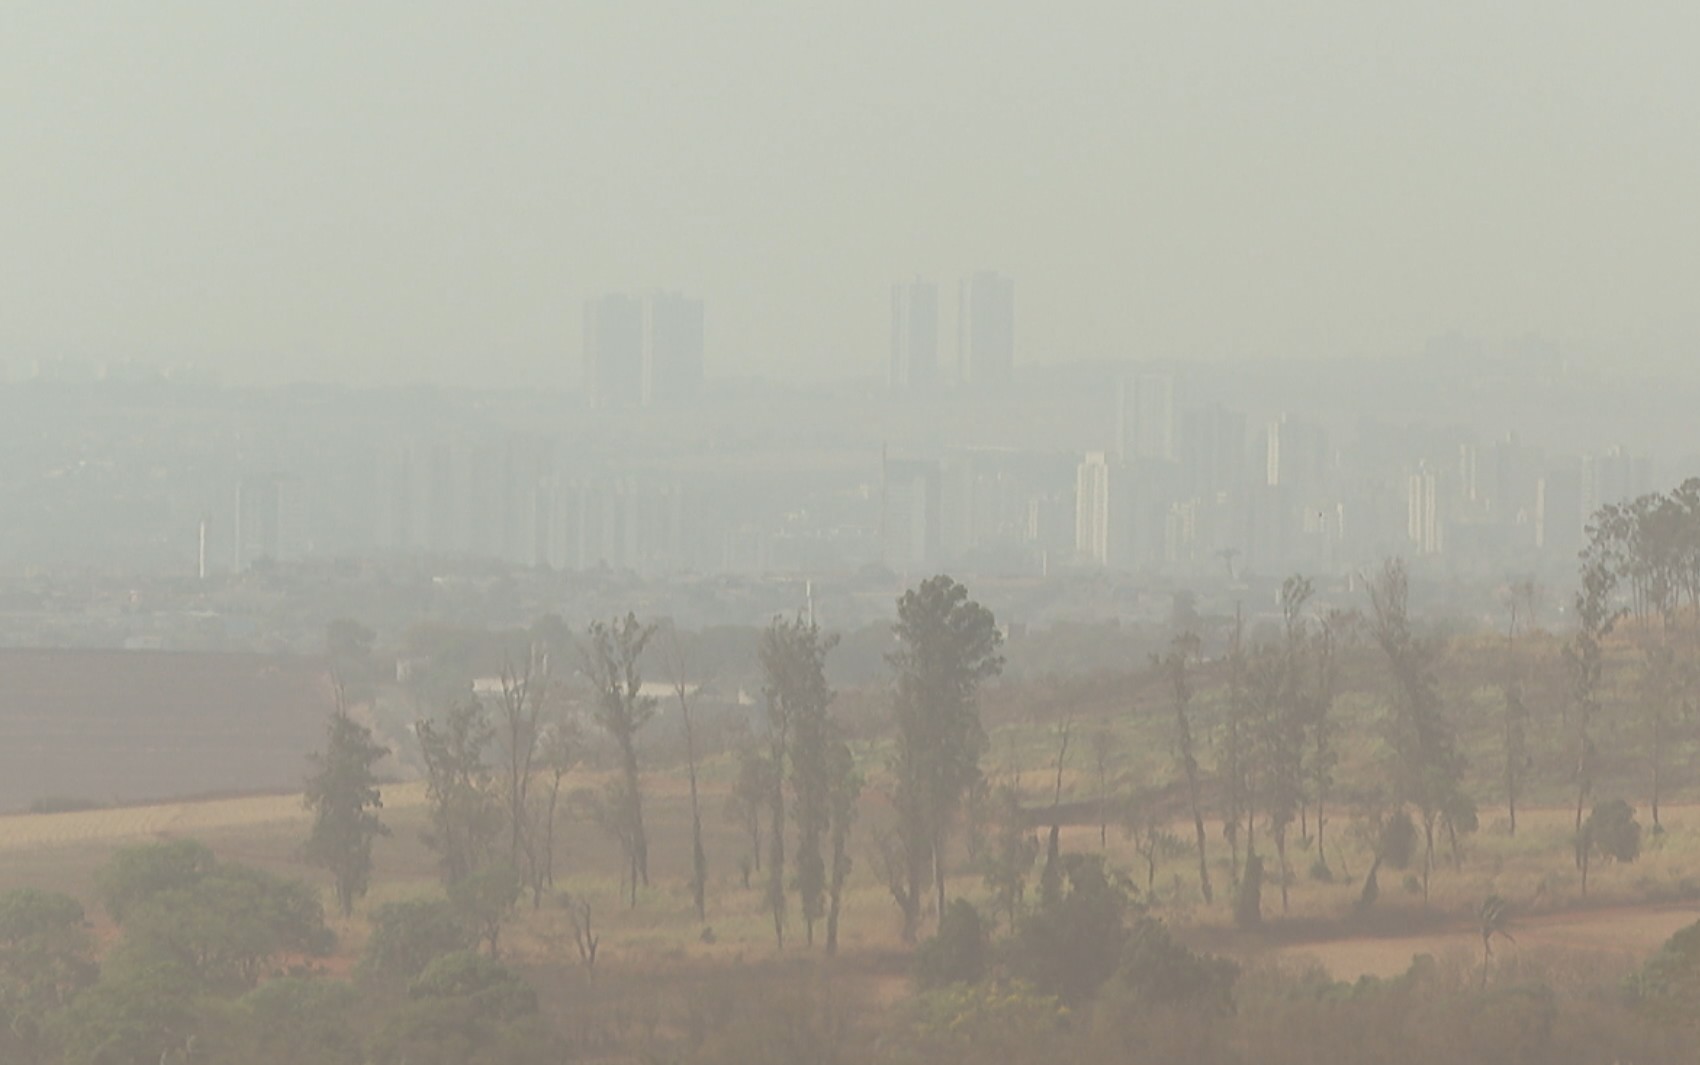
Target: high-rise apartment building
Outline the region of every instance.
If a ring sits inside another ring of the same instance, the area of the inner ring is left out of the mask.
[[[1081,559],[1102,566],[1111,562],[1111,469],[1105,452],[1088,452],[1077,470],[1076,487],[1076,552]]]
[[[704,377],[704,309],[702,301],[676,292],[655,292],[646,296],[644,301],[642,361],[642,397],[644,405],[667,404],[692,399],[700,392]]]
[[[1124,461],[1147,460],[1172,460],[1176,458],[1175,381],[1171,374],[1150,372],[1136,374],[1120,382],[1117,391],[1117,431],[1119,457]]]
[[[1442,550],[1444,533],[1440,515],[1441,501],[1437,474],[1424,466],[1408,477],[1407,508],[1408,537],[1419,555],[1436,555]]]
[[[611,294],[586,303],[584,315],[584,386],[592,405],[599,407],[635,406],[641,403],[643,392],[643,350],[644,320],[642,299],[628,294]]]
[[[942,518],[940,469],[938,463],[916,460],[886,459],[883,464],[881,507],[881,544],[883,565],[901,575],[912,574],[936,561],[940,550]]]
[[[918,279],[893,285],[891,307],[891,348],[889,381],[893,390],[904,391],[932,387],[938,379],[938,293],[936,284]]]
[[[674,292],[653,292],[642,295],[611,294],[586,304],[584,320],[584,359],[586,392],[594,406],[611,407],[662,404],[690,398],[700,390],[703,381],[704,313],[702,301]]]
[[[1014,362],[1014,290],[1012,279],[994,272],[982,271],[962,280],[959,286],[957,329],[959,375],[962,382],[968,384],[982,384],[1006,381],[1012,374]]]
[[[300,487],[292,478],[278,474],[243,476],[236,485],[232,553],[234,571],[240,572],[261,560],[278,562],[294,559],[301,550]]]

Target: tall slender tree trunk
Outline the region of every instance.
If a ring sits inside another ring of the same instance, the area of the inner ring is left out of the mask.
[[[1196,845],[1200,875],[1200,888],[1202,897],[1207,904],[1213,902],[1213,892],[1209,871],[1207,852],[1207,835],[1199,799],[1199,793],[1196,770],[1188,770],[1189,797],[1195,828]]]
[[[1651,754],[1651,815],[1653,830],[1655,834],[1661,831],[1660,812],[1661,761],[1660,752],[1664,741],[1662,724],[1664,715],[1656,708],[1653,723],[1653,740]]]
[[[944,856],[945,852],[945,834],[941,830],[935,834],[933,846],[933,868],[936,887],[937,912],[936,918],[941,921],[946,908],[946,873]]]
[[[649,887],[647,838],[643,818],[640,771],[634,742],[629,738],[621,745],[630,809],[630,822],[629,829],[632,834],[632,863],[635,880],[640,880],[643,887]],[[637,885],[634,881],[634,898]]]

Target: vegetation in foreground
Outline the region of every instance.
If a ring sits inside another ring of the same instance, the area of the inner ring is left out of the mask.
[[[1601,888],[1651,897],[1659,885],[1623,874],[1650,850],[1683,898],[1687,837],[1664,822],[1692,740],[1689,700],[1700,567],[1700,489],[1602,511],[1583,559],[1574,633],[1560,644],[1529,631],[1533,589],[1512,588],[1505,639],[1485,655],[1494,682],[1463,690],[1446,669],[1449,647],[1413,621],[1403,566],[1391,561],[1370,584],[1366,611],[1313,611],[1310,581],[1287,581],[1274,627],[1252,635],[1239,617],[1223,627],[1214,657],[1196,632],[1181,632],[1145,675],[1129,728],[1086,730],[1081,704],[1063,697],[1060,712],[987,721],[1004,655],[994,619],[946,576],[924,582],[900,600],[881,726],[841,707],[825,677],[835,641],[808,618],[776,619],[759,640],[759,726],[729,746],[700,741],[688,655],[675,633],[628,616],[592,628],[580,662],[590,714],[564,713],[560,634],[543,631],[501,665],[499,689],[422,714],[410,739],[424,782],[411,836],[427,850],[437,886],[367,895],[386,880],[380,857],[404,820],[385,810],[378,770],[389,752],[361,718],[375,703],[360,655],[345,656],[338,705],[305,792],[310,825],[292,857],[322,871],[321,888],[180,840],[124,848],[73,894],[22,887],[0,896],[0,1004],[4,1061],[80,1065],[181,1062],[921,1061],[1313,1061],[1329,1054],[1379,1060],[1675,1061],[1689,1059],[1700,986],[1700,925],[1681,932],[1634,969],[1505,948],[1543,897],[1572,903]],[[1401,976],[1340,983],[1313,969],[1217,957],[1196,948],[1212,929],[1238,928],[1237,947],[1325,917],[1359,927],[1393,910],[1473,919],[1480,952],[1418,960]],[[699,950],[656,924],[649,954],[631,948],[672,887],[660,872],[671,853],[644,734],[662,711],[642,676],[653,640],[667,644],[689,798],[685,921]],[[618,858],[559,871],[574,823],[593,825]],[[841,956],[841,921],[854,909],[860,930],[884,893],[897,942],[857,934]],[[709,854],[741,849],[739,887],[713,876]],[[706,798],[724,801],[730,833],[704,827]],[[1512,887],[1511,866],[1546,870],[1532,891]],[[1482,802],[1504,805],[1490,839],[1482,839]],[[1621,794],[1645,786],[1650,826]],[[618,885],[587,882],[591,868],[618,870]],[[1550,797],[1558,794],[1568,824],[1554,828]],[[772,944],[751,961],[763,924]],[[986,769],[1007,742],[1001,773]]]

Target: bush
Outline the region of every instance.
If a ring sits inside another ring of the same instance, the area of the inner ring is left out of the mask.
[[[1007,946],[1009,970],[1041,991],[1072,1005],[1086,1000],[1117,970],[1127,936],[1124,920],[1131,903],[1127,884],[1109,874],[1101,855],[1064,855],[1059,864],[1066,889],[1030,916]]]
[[[1020,982],[1001,984],[957,985],[927,993],[917,1001],[908,1033],[909,1055],[898,1060],[924,1062],[928,1065],[995,1065],[1055,1060],[1060,1056],[1058,1044],[1068,1012],[1057,999]]]
[[[1636,820],[1633,808],[1623,799],[1611,799],[1596,804],[1583,826],[1584,844],[1607,860],[1627,863],[1635,861],[1639,856],[1641,848],[1641,827]]]
[[[1261,893],[1263,877],[1263,865],[1260,855],[1251,854],[1247,859],[1243,875],[1239,883],[1234,903],[1234,917],[1236,925],[1242,929],[1255,929],[1261,925]]]
[[[400,981],[413,980],[434,960],[444,955],[473,948],[478,936],[447,898],[423,898],[382,904],[372,912],[372,932],[361,961],[361,974],[375,978]]]
[[[937,934],[920,945],[914,954],[914,972],[917,983],[923,988],[934,988],[954,983],[975,983],[984,977],[989,936],[988,926],[975,907],[964,899],[956,899],[949,904],[940,922]]]
[[[1239,967],[1231,960],[1196,953],[1176,941],[1162,922],[1151,918],[1141,918],[1136,922],[1117,973],[1117,981],[1140,1003],[1184,1006],[1218,1016],[1233,1012],[1233,987],[1239,976]]]

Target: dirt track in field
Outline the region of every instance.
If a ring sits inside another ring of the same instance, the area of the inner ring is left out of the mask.
[[[1604,955],[1625,963],[1638,963],[1664,943],[1673,933],[1700,920],[1700,906],[1649,905],[1604,907],[1536,915],[1516,920],[1512,929],[1514,941],[1495,940],[1495,955],[1513,957],[1525,951],[1547,950]],[[1292,961],[1311,960],[1318,962],[1336,979],[1351,980],[1363,975],[1386,977],[1406,971],[1414,955],[1429,954],[1438,957],[1461,953],[1479,958],[1481,951],[1480,935],[1474,928],[1462,924],[1428,933],[1398,936],[1361,936],[1284,945],[1272,951],[1272,956]]]

